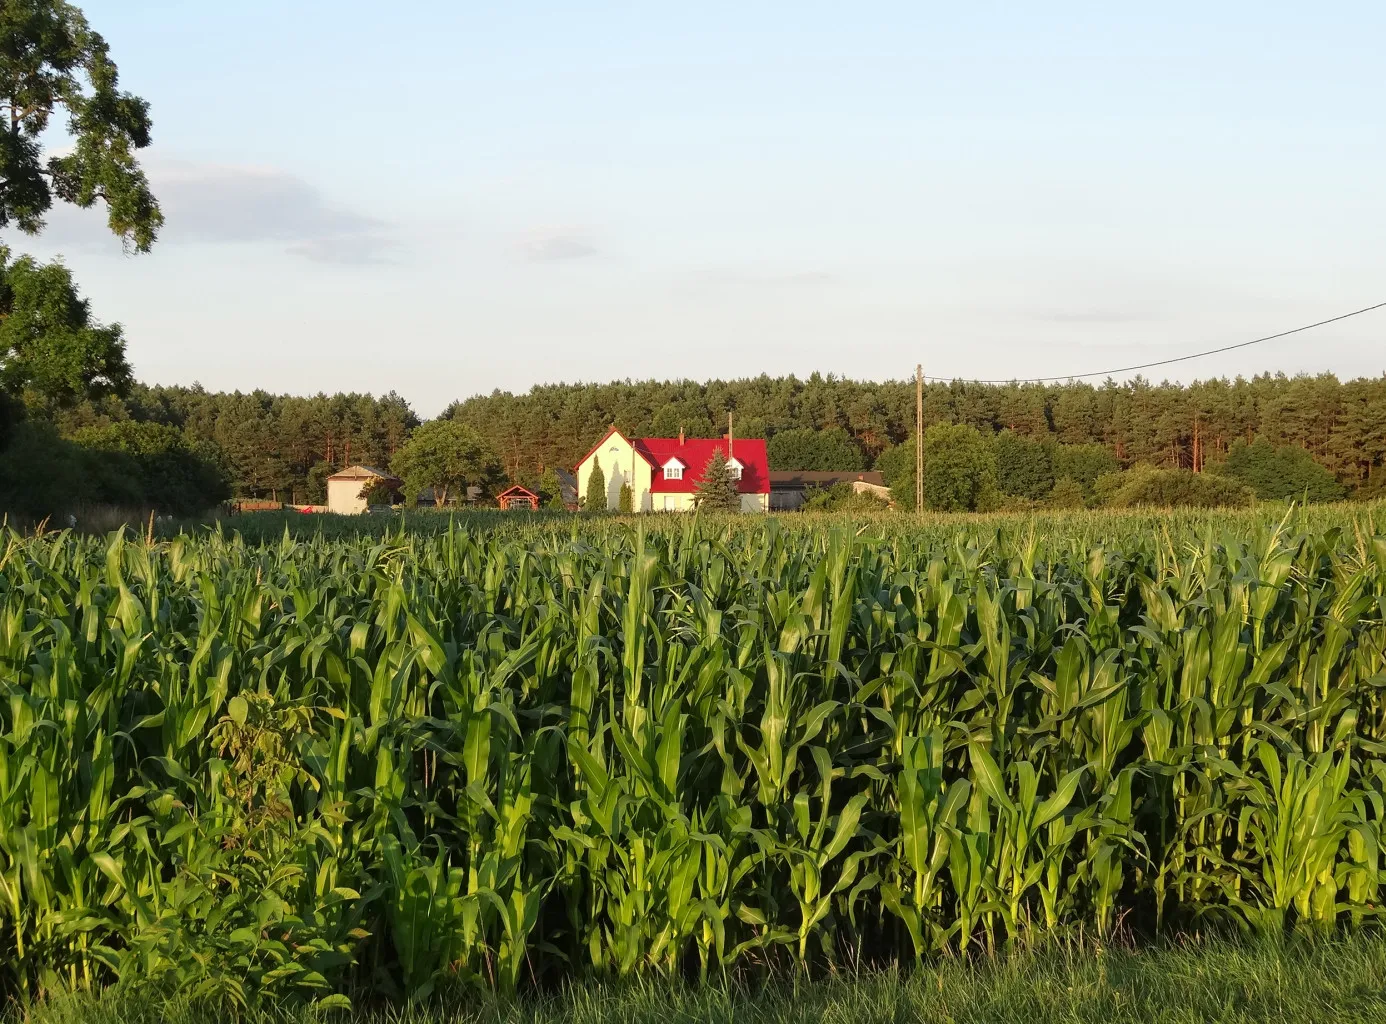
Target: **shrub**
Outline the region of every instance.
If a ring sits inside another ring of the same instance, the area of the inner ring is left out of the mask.
[[[889,502],[871,492],[856,492],[850,482],[841,482],[825,488],[808,488],[801,509],[805,511],[874,512],[889,509]]]
[[[1074,509],[1083,508],[1087,502],[1082,485],[1072,477],[1064,476],[1055,481],[1054,485],[1047,498],[1047,503],[1050,507],[1060,509]]]
[[[1107,474],[1098,479],[1094,489],[1101,504],[1115,508],[1146,506],[1203,508],[1251,505],[1255,495],[1248,487],[1233,479],[1213,473],[1196,474],[1185,469],[1162,469],[1139,464],[1127,472]]]
[[[1055,478],[1068,477],[1078,483],[1089,501],[1093,498],[1096,481],[1102,476],[1120,471],[1121,466],[1114,454],[1104,445],[1091,443],[1074,445],[1066,444],[1053,445],[1051,456]]]
[[[1258,498],[1269,500],[1300,499],[1311,501],[1334,501],[1343,498],[1345,490],[1328,469],[1317,463],[1307,451],[1297,446],[1276,448],[1263,438],[1250,444],[1240,441],[1233,444],[1225,461],[1214,470],[1231,476],[1252,489]]]
[[[141,504],[173,515],[188,516],[204,512],[230,497],[229,481],[215,449],[189,440],[180,429],[166,424],[128,420],[79,430],[71,437],[74,444],[92,454],[85,461],[94,469],[95,500],[123,504]]]

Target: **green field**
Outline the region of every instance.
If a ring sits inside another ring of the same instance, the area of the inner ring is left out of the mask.
[[[600,1017],[592,999],[650,1020],[674,989],[695,1019],[732,1019],[716,1002],[738,991],[762,1019],[799,1020],[823,999],[897,1020],[956,990],[959,1019],[989,1020],[988,991],[1011,991],[1017,1015],[1064,1020],[1063,999],[1129,1000],[1106,967],[1118,963],[1145,1000],[1221,960],[1248,963],[1242,982],[1210,976],[1202,998],[1297,999],[1328,1014],[1368,1007],[1347,973],[1333,990],[1281,983],[1315,956],[1382,981],[1380,835],[1386,811],[1386,509],[1379,505],[1229,513],[840,519],[593,518],[485,515],[412,519],[244,518],[214,531],[159,538],[3,537],[0,585],[0,990],[24,999],[119,986],[145,994],[119,1013],[159,1004],[148,993],[279,1008],[521,995],[521,1014]],[[871,974],[786,994],[782,980],[894,968],[907,980]],[[1168,945],[1209,932],[1243,939],[1207,953]],[[1028,1009],[1020,989],[1050,993]]]

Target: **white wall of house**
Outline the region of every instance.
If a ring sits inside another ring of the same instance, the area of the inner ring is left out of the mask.
[[[694,506],[694,495],[682,493],[657,493],[652,496],[654,511],[691,511]]]
[[[633,507],[640,511],[649,511],[654,507],[651,503],[651,468],[646,460],[636,452],[631,444],[618,434],[613,434],[577,468],[579,501],[585,499],[593,466],[599,464],[605,477],[608,510],[618,510],[620,490],[623,484],[630,483],[633,493]]]
[[[741,493],[741,512],[769,512],[769,494],[747,493]]]
[[[366,511],[367,501],[360,494],[368,481],[361,479],[328,479],[327,484],[327,507],[330,512],[341,514],[358,514]]]

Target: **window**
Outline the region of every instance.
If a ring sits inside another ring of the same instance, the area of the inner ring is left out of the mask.
[[[667,480],[682,480],[683,467],[675,465],[668,465],[664,467],[664,478]]]
[[[743,466],[737,459],[733,458],[727,463],[729,472],[733,479],[738,481],[742,480]]]

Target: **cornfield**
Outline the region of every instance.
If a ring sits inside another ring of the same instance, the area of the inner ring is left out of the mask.
[[[243,1005],[266,995],[340,1005],[362,990],[404,1000],[471,986],[507,993],[571,977],[741,972],[926,958],[1081,938],[1227,928],[1262,933],[1368,926],[1379,914],[1386,793],[1386,516],[1380,508],[1296,513],[935,522],[921,525],[672,519],[656,522],[459,521],[434,532],[251,541],[213,531],[159,538],[0,535],[0,990],[30,996],[137,979]]]

